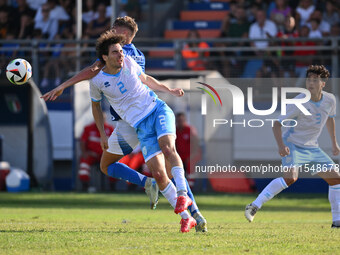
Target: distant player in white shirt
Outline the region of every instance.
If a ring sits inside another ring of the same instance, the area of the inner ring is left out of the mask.
[[[175,149],[175,136],[176,132],[174,115],[171,109],[161,100],[156,97],[144,84],[148,85],[152,90],[156,88],[175,96],[182,96],[184,93],[182,89],[170,89],[152,77],[143,73],[141,68],[131,57],[124,57],[123,51],[121,45],[123,38],[111,31],[107,31],[101,35],[97,41],[96,48],[98,57],[105,65],[98,75],[90,81],[90,93],[92,101],[92,110],[94,118],[101,135],[101,143],[104,150],[101,161],[101,169],[104,173],[110,170],[112,164],[115,160],[111,151],[110,145],[110,141],[103,130],[103,124],[102,111],[100,102],[104,95],[120,117],[130,125],[135,128],[139,141],[140,140],[142,152],[147,165],[151,171],[162,193],[175,209],[175,213],[180,213],[182,218],[181,223],[181,232],[187,232],[196,225],[195,219],[190,216],[186,210],[192,203],[191,199],[187,196],[187,192],[183,167],[181,160]],[[171,165],[171,172],[175,180],[176,188],[166,174],[165,166],[166,162]]]
[[[297,126],[288,130],[282,135],[281,127],[281,123],[278,121],[274,123],[273,132],[278,145],[279,153],[282,158],[282,165],[290,170],[282,177],[272,180],[252,203],[246,206],[245,215],[249,222],[252,222],[257,211],[266,202],[295,182],[298,178],[298,168],[305,166],[310,169],[312,174],[317,174],[325,180],[329,185],[329,198],[333,219],[332,228],[340,228],[340,180],[339,169],[335,165],[333,161],[319,146],[317,140],[324,126],[326,125],[331,139],[333,155],[338,155],[340,151],[336,137],[335,128],[336,100],[334,95],[323,91],[323,89],[330,74],[324,66],[312,65],[308,68],[306,75],[306,88],[311,92],[311,100],[303,105],[312,115],[305,115],[294,105],[287,106],[287,115],[280,116],[279,120],[288,119],[295,119],[297,122]],[[301,95],[296,96],[301,98]]]

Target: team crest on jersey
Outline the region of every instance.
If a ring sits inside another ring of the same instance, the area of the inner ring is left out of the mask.
[[[112,85],[107,81],[104,83],[104,85],[106,88]]]
[[[142,148],[142,152],[145,157],[147,154],[147,148],[145,146]]]

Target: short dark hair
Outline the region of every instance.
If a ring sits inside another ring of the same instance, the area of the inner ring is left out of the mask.
[[[114,22],[112,28],[119,27],[124,27],[130,30],[134,37],[138,30],[138,26],[134,19],[128,16],[123,16],[125,17],[118,17]]]
[[[123,36],[115,34],[113,31],[109,30],[99,35],[101,36],[97,39],[96,46],[96,51],[97,55],[101,62],[105,64],[105,62],[102,56],[103,55],[108,55],[108,51],[110,46],[113,44],[118,44],[122,45],[124,40]]]
[[[307,70],[306,75],[307,78],[310,73],[312,73],[318,75],[325,83],[330,76],[330,75],[329,71],[322,65],[310,65]]]

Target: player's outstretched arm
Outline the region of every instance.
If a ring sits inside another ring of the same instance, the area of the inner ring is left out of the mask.
[[[92,112],[95,122],[100,134],[101,140],[101,146],[103,150],[104,151],[108,149],[108,139],[105,132],[104,125],[104,119],[103,115],[100,101],[98,102],[96,102],[92,101]]]
[[[161,83],[153,77],[144,73],[141,73],[140,77],[141,81],[145,84],[150,88],[157,91],[160,91],[168,93],[174,96],[180,97],[184,95],[184,91],[180,88],[171,89],[169,88],[165,85]]]
[[[279,121],[275,121],[273,126],[273,130],[274,136],[278,146],[280,156],[283,157],[284,157],[290,154],[289,148],[284,144],[282,137],[282,132],[281,128],[282,126],[280,122]]]
[[[80,72],[63,83],[57,87],[50,91],[44,94],[41,98],[42,98],[46,101],[51,100],[49,101],[53,101],[63,93],[64,89],[65,89],[79,82],[86,80],[88,80],[96,76],[99,72],[103,66],[103,65],[100,61],[96,61],[96,62],[80,71]]]
[[[336,137],[335,124],[335,119],[330,117],[327,120],[326,124],[328,131],[329,134],[331,139],[332,145],[332,149],[333,155],[339,155],[340,151],[339,145],[338,145]]]

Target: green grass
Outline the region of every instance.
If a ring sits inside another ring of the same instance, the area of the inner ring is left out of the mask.
[[[162,196],[156,211],[148,210],[148,198],[142,194],[74,194],[36,193],[16,194],[0,193],[0,254],[162,254],[306,254],[335,254],[339,250],[340,230],[330,228],[331,222],[330,206],[327,199],[327,195],[282,195],[266,204],[256,216],[255,222],[251,223],[246,222],[243,213],[245,205],[253,200],[256,196],[242,195],[209,195],[195,197],[201,210],[208,222],[209,233],[197,233],[193,230],[187,234],[179,233],[179,216],[175,215]]]

